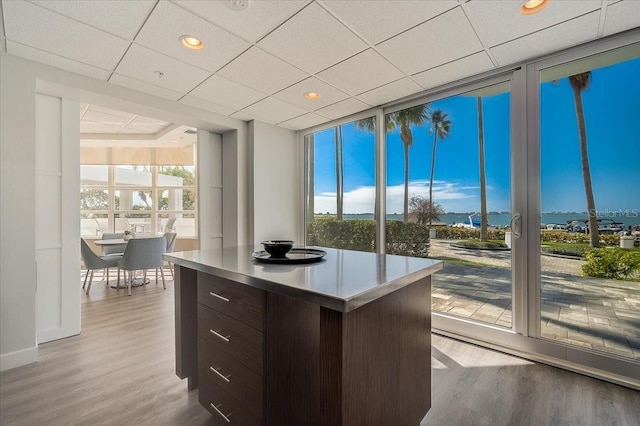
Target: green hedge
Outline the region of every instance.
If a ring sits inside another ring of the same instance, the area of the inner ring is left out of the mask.
[[[590,244],[590,239],[589,234],[583,233],[560,231],[541,231],[541,241],[550,242],[582,243]],[[619,246],[620,240],[620,236],[616,234],[599,234],[600,242],[606,246]]]
[[[614,279],[626,279],[636,277],[640,272],[640,250],[633,250],[617,248],[610,248],[597,248],[588,250],[586,254],[586,259],[582,267],[582,271],[585,276]]]
[[[480,230],[478,229],[465,228],[447,227],[436,227],[436,237],[440,239],[461,240],[478,239],[480,238]],[[504,240],[506,229],[489,229],[487,233],[488,240]]]
[[[307,244],[311,245],[372,252],[375,251],[375,241],[376,223],[372,220],[347,220],[341,221],[331,217],[327,218],[318,218],[307,224]],[[404,223],[399,221],[389,220],[387,224],[387,253],[419,257],[427,257],[429,248],[428,227],[422,224],[412,223]]]

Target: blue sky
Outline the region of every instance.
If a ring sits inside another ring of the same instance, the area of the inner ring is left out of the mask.
[[[640,85],[635,84],[640,73],[640,58],[593,71],[591,85],[583,94],[594,193],[598,210],[640,210],[640,135],[637,124],[640,107]],[[542,211],[586,211],[573,93],[566,77],[557,81],[544,83],[541,88],[541,163]],[[458,212],[480,211],[477,112],[476,97],[460,95],[430,103],[429,110],[443,110],[452,122],[449,137],[438,141],[434,185],[434,201],[442,205],[445,211]],[[489,211],[510,211],[510,186],[509,93],[483,97],[487,194]],[[372,213],[374,204],[375,164],[373,135],[356,129],[353,124],[343,125],[345,213]],[[335,212],[335,153],[333,128],[315,134],[316,177],[315,182],[315,212]],[[428,196],[433,135],[428,124],[412,128],[414,141],[410,151],[410,195]],[[399,133],[395,131],[387,135],[387,213],[401,213],[404,181],[403,148]]]

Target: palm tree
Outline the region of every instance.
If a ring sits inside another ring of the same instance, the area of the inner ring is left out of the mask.
[[[487,217],[486,194],[485,162],[484,142],[483,121],[483,114],[482,97],[478,96],[477,99],[478,121],[478,133],[479,155],[480,188],[481,218],[480,241],[487,241],[487,232],[488,222]]]
[[[591,177],[588,154],[586,129],[582,99],[582,93],[589,85],[591,78],[591,72],[589,71],[569,76],[569,82],[573,90],[578,126],[582,168],[589,221],[590,245],[593,247],[599,247],[599,235]]]
[[[314,134],[312,133],[304,136],[307,143],[307,152],[308,172],[307,179],[308,189],[307,218],[307,222],[313,221],[315,216],[315,208],[314,204],[315,190],[314,185],[315,173],[314,142]]]
[[[366,118],[355,121],[354,124],[356,129],[370,133],[375,133],[376,129],[376,116],[366,117]],[[374,220],[378,220],[379,200],[377,196],[375,197],[374,216]]]
[[[441,139],[445,139],[449,134],[451,123],[451,121],[447,119],[448,114],[442,112],[442,110],[435,110],[429,115],[429,119],[433,127],[434,141],[433,139],[432,158],[429,191],[430,212],[433,211],[433,197],[432,190],[434,177],[437,142],[438,136]],[[432,223],[432,216],[429,219],[429,229],[431,229]]]
[[[334,133],[335,141],[335,157],[336,179],[336,184],[337,220],[343,220],[343,210],[344,188],[344,183],[343,179],[344,175],[343,148],[343,143],[342,130],[341,126],[337,126]]]
[[[396,129],[400,129],[400,137],[403,144],[404,152],[404,194],[403,217],[403,222],[407,223],[409,219],[409,197],[408,193],[409,173],[409,150],[413,142],[413,136],[411,126],[420,126],[427,120],[428,114],[428,104],[423,104],[385,115],[385,127],[388,134]],[[369,117],[364,119],[356,121],[355,124],[356,128],[371,132],[375,131],[375,117]]]
[[[427,120],[428,104],[423,104],[395,112],[391,113],[386,116],[386,126],[387,132],[393,131],[397,128],[400,132],[400,137],[403,144],[404,152],[404,189],[403,212],[403,222],[406,223],[409,221],[409,196],[408,192],[409,176],[409,151],[413,142],[412,126],[420,126]]]

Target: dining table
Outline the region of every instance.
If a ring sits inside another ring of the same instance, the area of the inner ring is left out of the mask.
[[[98,239],[100,240],[95,240],[93,241],[96,246],[101,246],[99,247],[106,246],[112,247],[115,246],[125,246],[128,242],[128,240],[120,239]]]

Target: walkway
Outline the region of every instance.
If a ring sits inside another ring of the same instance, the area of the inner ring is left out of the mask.
[[[554,257],[542,256],[542,337],[588,348],[633,358],[640,359],[640,283],[635,282],[579,277],[580,261]],[[430,256],[455,258],[492,265],[488,266],[445,263],[444,270],[433,276],[433,310],[506,327],[511,327],[511,290],[510,251],[482,251],[450,248],[451,241],[432,240]]]

